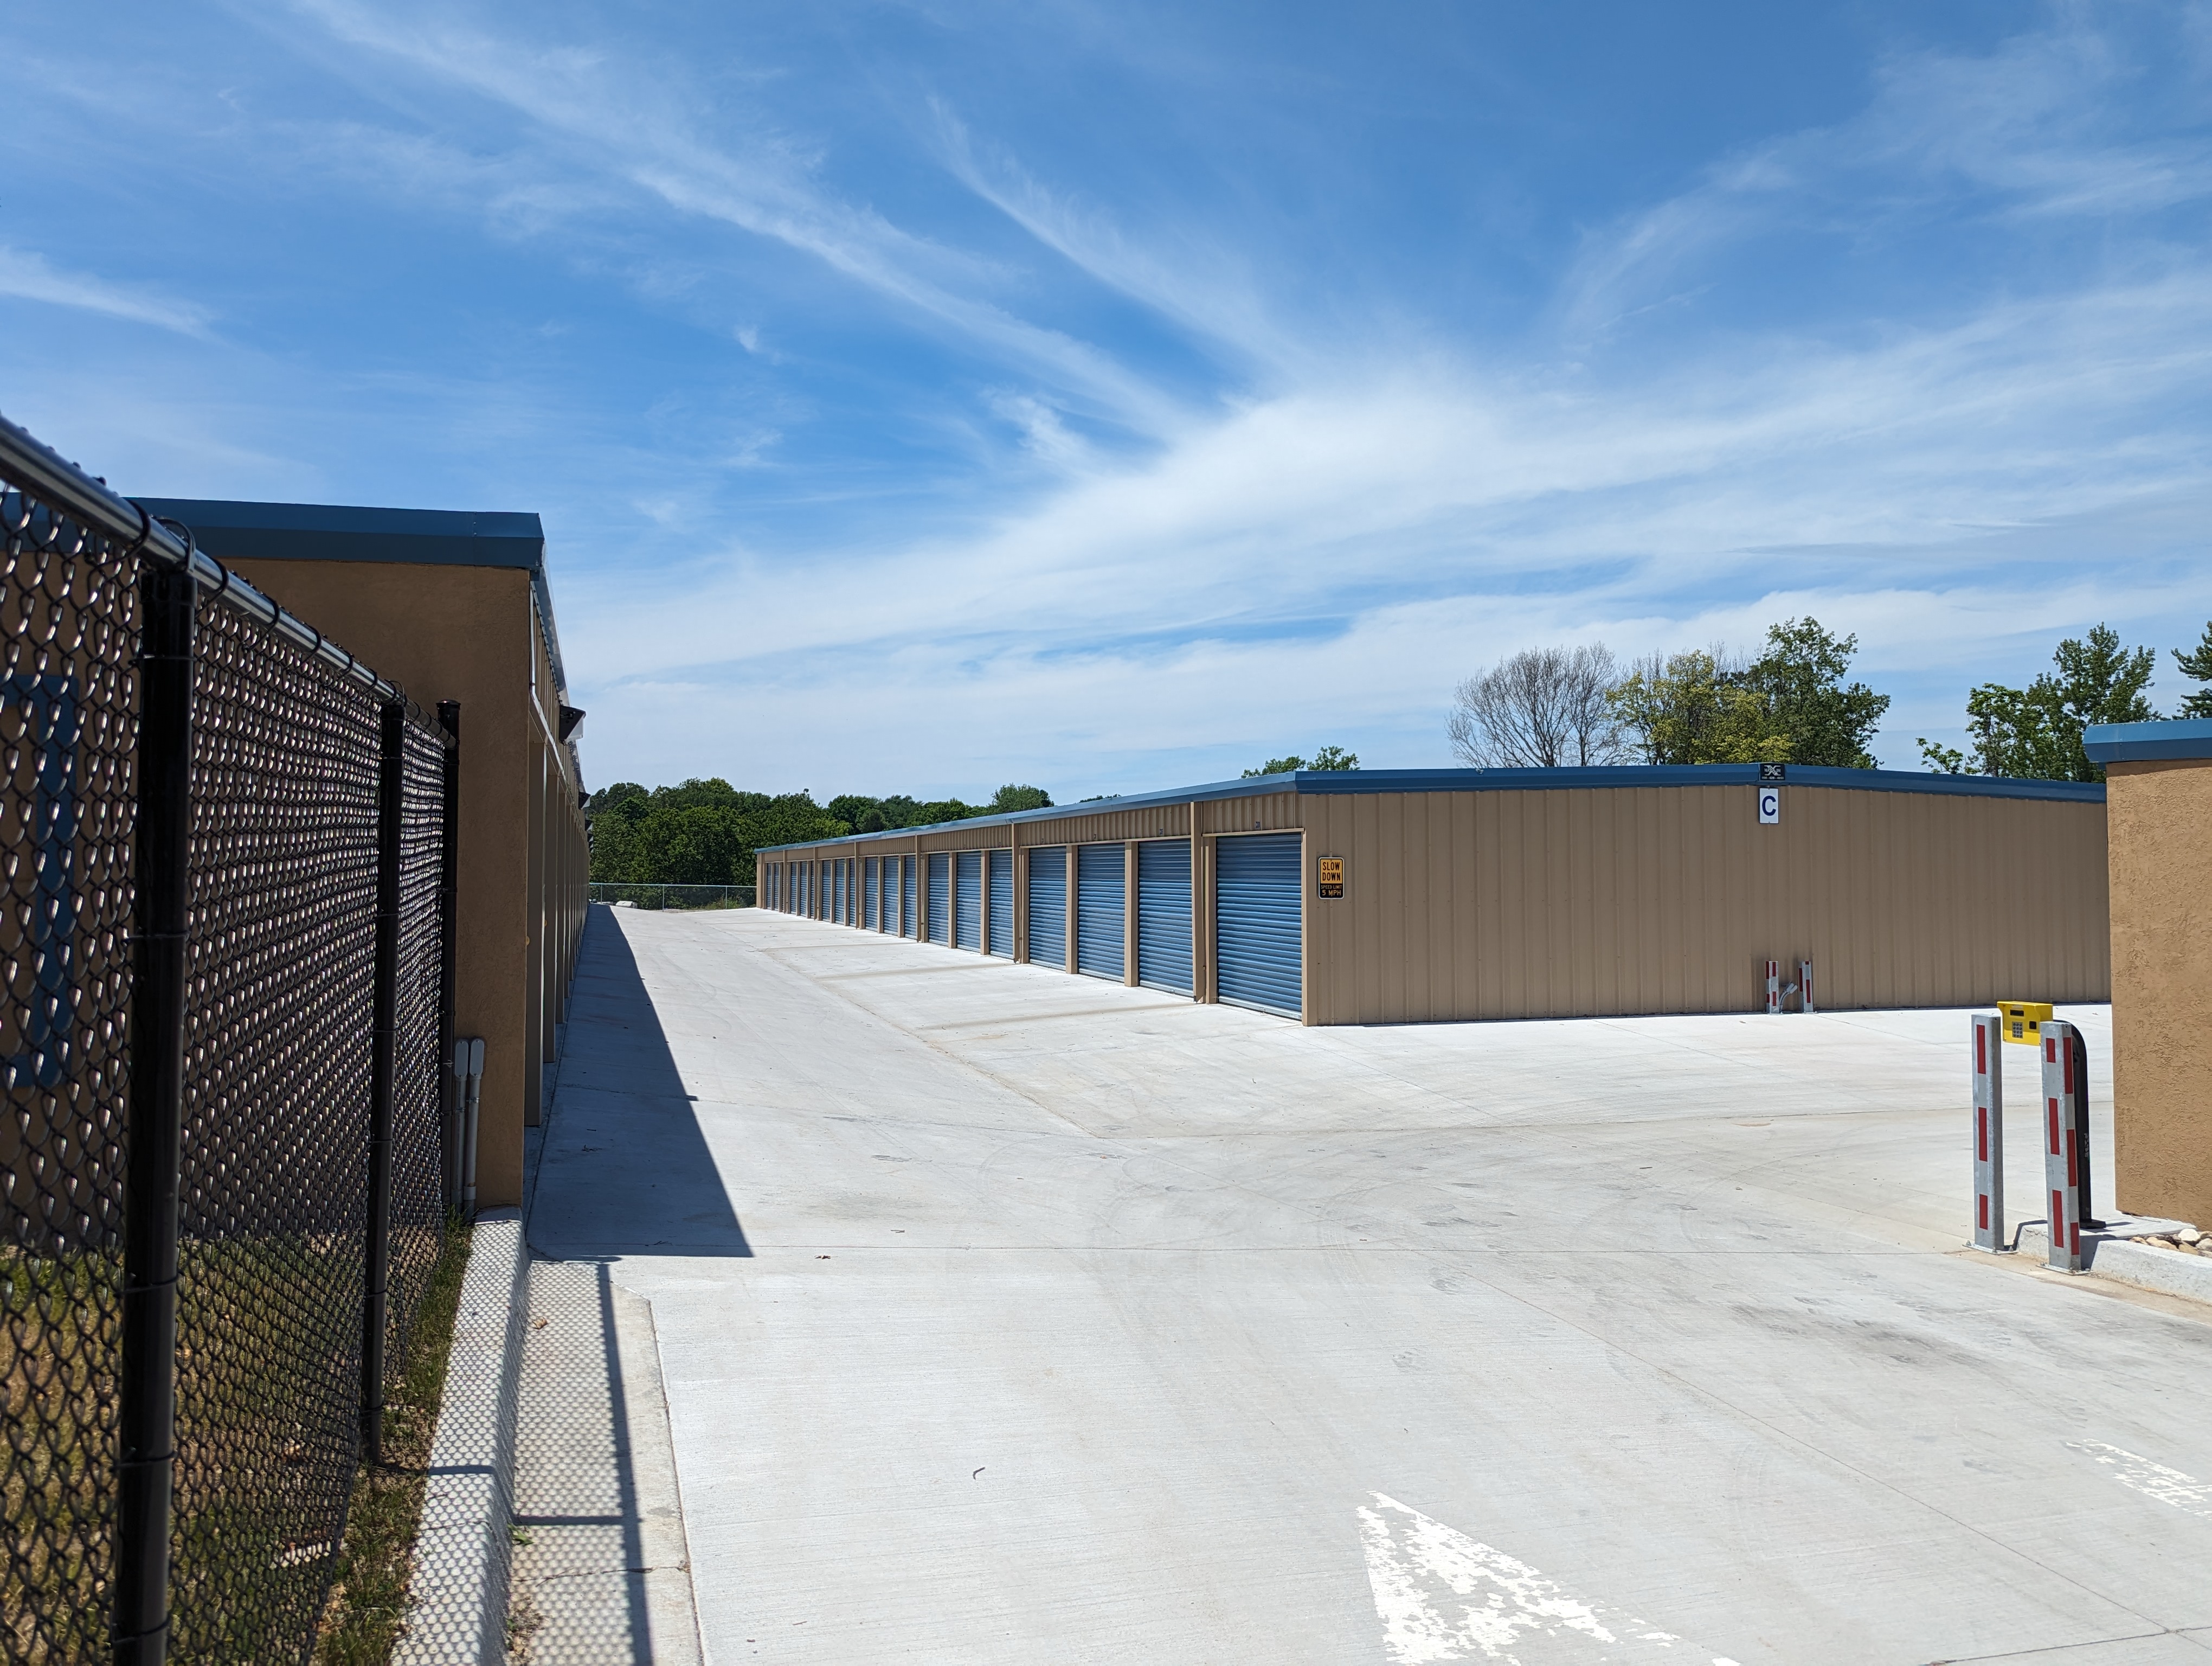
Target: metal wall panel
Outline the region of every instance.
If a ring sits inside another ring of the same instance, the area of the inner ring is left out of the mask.
[[[1976,1006],[2031,988],[2059,1002],[2104,1000],[2110,987],[2104,807],[2101,804],[1784,784],[1781,824],[1759,826],[1752,784],[1307,796],[1310,1021],[1334,1024],[1758,1010],[1765,958],[1813,959],[1825,1009]],[[1340,901],[1313,897],[1313,860],[1326,854],[1346,859],[1346,896]]]
[[[1027,939],[1028,958],[1031,964],[1062,970],[1066,964],[1066,926],[1067,899],[1066,851],[1063,846],[1034,848],[1028,851]]]
[[[1218,998],[1223,1003],[1253,1007],[1296,1018],[1303,1016],[1302,840],[1297,834],[1265,834],[1219,838],[1215,848],[1216,981]]]
[[[956,883],[953,946],[969,950],[980,950],[981,939],[982,885],[982,860],[980,850],[964,850],[954,854]]]
[[[1194,994],[1191,846],[1187,840],[1147,841],[1138,844],[1138,974],[1139,982],[1147,987],[1187,994]]]
[[[1012,850],[994,850],[988,853],[988,952],[994,956],[1011,958],[1013,950],[1013,860]]]
[[[1126,856],[1123,844],[1087,844],[1078,848],[1077,878],[1077,962],[1079,972],[1121,982],[1126,981]]]
[[[928,941],[950,946],[951,913],[949,895],[951,857],[949,853],[934,853],[927,856],[927,923]]]

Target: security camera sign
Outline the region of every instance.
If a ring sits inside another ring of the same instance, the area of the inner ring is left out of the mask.
[[[1759,821],[1761,825],[1779,825],[1779,787],[1761,785],[1758,792]]]

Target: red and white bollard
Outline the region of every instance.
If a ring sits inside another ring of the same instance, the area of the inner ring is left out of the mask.
[[[1815,1006],[1813,962],[1808,959],[1800,961],[1800,976],[1798,986],[1801,1013],[1812,1014],[1817,1010]]]
[[[1782,1011],[1782,993],[1778,961],[1770,958],[1765,964],[1765,1012],[1770,1014],[1779,1014]]]
[[[2042,1091],[2045,1151],[2045,1189],[2049,1200],[2049,1266],[2074,1273],[2082,1271],[2081,1234],[2085,1206],[2082,1183],[2086,1172],[2079,1144],[2086,1130],[2078,1128],[2074,1111],[2077,1055],[2073,1025],[2053,1018],[2042,1023]]]
[[[1996,1015],[1972,1014],[1971,1021],[1974,1213],[1972,1242],[1976,1247],[1993,1252],[2005,1250],[2002,1134],[2002,1018]]]

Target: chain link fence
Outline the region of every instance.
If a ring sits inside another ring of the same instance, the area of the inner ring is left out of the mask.
[[[648,909],[688,909],[755,907],[757,889],[754,885],[592,881],[588,885],[589,901],[612,905],[629,905]]]
[[[0,1662],[306,1660],[328,1597],[357,1464],[375,1450],[380,1407],[441,1241],[450,1195],[447,1097],[449,732],[349,657],[0,419],[0,1042],[8,1107],[0,1126]]]

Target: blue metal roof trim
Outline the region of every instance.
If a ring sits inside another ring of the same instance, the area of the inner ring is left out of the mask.
[[[1668,787],[1753,784],[1760,780],[1757,763],[1681,766],[1637,765],[1550,769],[1301,771],[919,826],[757,848],[757,854],[906,838],[957,828],[977,830],[1087,814],[1222,800],[1287,791],[1308,794]],[[1863,790],[2104,803],[2106,789],[2100,784],[1922,772],[1868,770],[1793,764],[1781,784]]]
[[[1300,793],[1423,792],[1670,787],[1758,783],[1761,779],[1757,763],[1692,765],[1629,765],[1552,769],[1367,770],[1326,773],[1301,772],[1293,778]],[[1871,770],[1792,764],[1779,784],[1870,791],[2103,802],[2106,790],[2099,784],[1916,771]]]
[[[538,514],[525,512],[471,512],[145,497],[136,499],[151,515],[181,522],[191,529],[197,544],[217,559],[313,559],[515,568],[536,571],[544,564],[544,535]]]
[[[2089,726],[2084,730],[2084,748],[2090,760],[2101,765],[2119,762],[2212,759],[2212,720],[2190,720]]]

